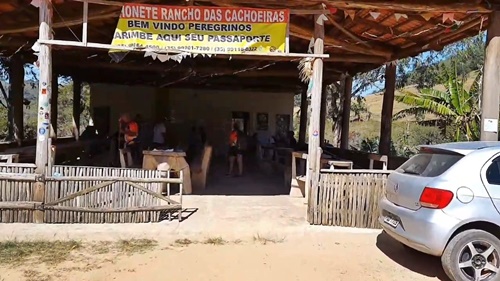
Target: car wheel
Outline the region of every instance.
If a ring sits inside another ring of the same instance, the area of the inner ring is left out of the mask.
[[[480,230],[467,230],[460,233],[453,238],[446,247],[441,258],[442,265],[445,272],[451,280],[460,281],[467,281],[500,280],[500,242],[498,238],[487,232]]]

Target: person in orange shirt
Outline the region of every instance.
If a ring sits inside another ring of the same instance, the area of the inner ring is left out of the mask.
[[[228,176],[233,174],[235,159],[238,166],[238,172],[237,176],[242,176],[243,172],[243,160],[242,156],[244,148],[244,134],[239,128],[238,123],[233,123],[233,129],[230,134],[229,139],[229,169]]]
[[[119,120],[120,126],[120,133],[124,135],[125,147],[130,149],[134,162],[136,163],[140,162],[138,151],[139,148],[138,143],[139,127],[138,123],[133,120],[132,119],[129,114],[126,113],[121,115]]]

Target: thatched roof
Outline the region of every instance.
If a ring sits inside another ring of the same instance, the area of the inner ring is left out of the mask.
[[[401,0],[343,0],[316,1],[304,0],[203,0],[135,1],[124,1],[170,5],[192,5],[285,8],[293,9],[290,24],[290,52],[306,53],[314,28],[313,14],[323,9],[321,3],[325,3],[329,13],[325,26],[325,50],[331,57],[325,61],[325,79],[334,81],[340,73],[348,72],[352,74],[373,69],[387,62],[415,55],[428,50],[440,50],[446,45],[477,34],[488,27],[490,13],[496,6],[495,1],[463,0],[429,0],[423,1]],[[54,67],[58,73],[78,76],[87,81],[103,81],[150,83],[167,86],[173,83],[194,82],[204,85],[208,79],[212,81],[219,80],[223,83],[233,82],[241,86],[243,80],[262,82],[257,76],[273,77],[275,84],[282,84],[297,76],[297,59],[281,58],[277,61],[268,61],[275,58],[246,58],[234,57],[231,61],[226,57],[218,59],[185,59],[180,65],[175,62],[154,62],[140,54],[130,54],[121,64],[112,64],[106,51],[91,49],[77,49],[73,47],[54,47]],[[38,39],[38,9],[30,4],[30,0],[6,0],[0,3],[0,53],[6,56],[21,52],[27,60],[33,61],[31,46]],[[54,4],[54,39],[65,40],[81,40],[81,27],[83,6],[81,2],[66,0],[52,0]],[[120,6],[89,4],[89,42],[110,44],[120,11]],[[237,72],[241,80],[227,79],[228,75]]]

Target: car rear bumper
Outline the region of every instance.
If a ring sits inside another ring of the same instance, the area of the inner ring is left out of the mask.
[[[440,210],[434,210],[425,208],[421,208],[416,211],[401,207],[394,204],[383,197],[379,203],[380,212],[379,221],[386,233],[396,240],[412,248],[424,253],[435,256],[441,256],[444,249],[453,230],[459,222],[457,219],[449,216]],[[399,217],[400,221],[399,225],[395,228],[385,223],[383,213],[388,212]]]

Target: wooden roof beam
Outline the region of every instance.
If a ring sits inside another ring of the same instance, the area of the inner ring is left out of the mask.
[[[117,17],[119,17],[120,13],[120,8],[113,7],[111,8],[105,8],[98,11],[89,12],[88,20],[91,21],[107,19]],[[38,20],[36,18],[34,23],[30,25],[19,27],[20,26],[12,27],[3,27],[0,30],[0,35],[20,33],[37,31],[39,28]],[[78,17],[64,19],[66,21],[57,21],[52,24],[52,28],[64,28],[79,25],[83,23],[83,16],[76,16]]]
[[[450,38],[455,38],[461,34],[477,27],[481,24],[481,17],[478,17],[464,24],[456,30],[444,35],[443,34],[444,31],[435,33],[432,37],[428,38],[425,43],[422,43],[416,46],[411,47],[403,49],[399,52],[397,54],[393,59],[394,60],[400,59],[415,55],[424,52],[432,50],[439,49],[440,46],[444,46],[443,42],[449,41]]]
[[[379,48],[373,47],[367,47],[363,45],[355,44],[348,43],[330,36],[325,36],[324,41],[325,45],[333,46],[333,47],[342,49],[348,51],[361,54],[378,56],[388,58],[392,56],[392,50],[383,50]],[[290,28],[290,35],[299,38],[310,41],[312,34],[311,29],[309,29],[297,24],[290,23],[289,30]]]
[[[322,2],[330,6],[342,9],[392,10],[398,11],[429,12],[448,12],[465,13],[470,12],[489,13],[493,10],[487,6],[486,1],[482,1],[460,0],[451,3],[448,1],[441,0],[427,1],[403,0],[392,1],[388,0],[381,1],[371,0],[324,0],[317,2]],[[225,0],[225,2],[234,6],[246,4],[273,5],[277,4],[277,0]],[[293,1],[282,1],[283,6],[292,5],[299,2],[291,0]],[[212,0],[195,0],[198,2],[212,2]]]

